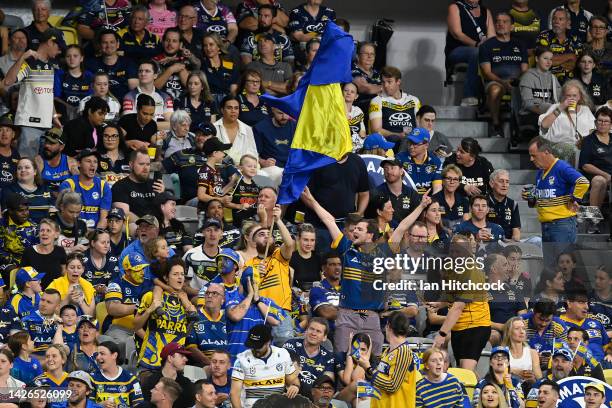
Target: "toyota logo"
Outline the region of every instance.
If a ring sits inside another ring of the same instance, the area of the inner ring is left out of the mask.
[[[398,112],[393,114],[389,117],[389,121],[400,122],[407,122],[411,120],[411,115],[407,113],[402,112]]]
[[[72,103],[78,103],[80,100],[80,98],[76,96],[72,95],[67,98],[67,102]]]
[[[315,25],[307,25],[305,31],[308,32],[320,32],[322,31],[324,27],[323,23],[319,23]]]
[[[208,27],[207,32],[215,32],[219,34],[223,33],[226,31],[226,27],[225,27],[221,25],[212,25]]]

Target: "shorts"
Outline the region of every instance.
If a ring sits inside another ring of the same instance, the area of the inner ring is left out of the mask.
[[[490,337],[491,331],[490,325],[485,327],[476,327],[458,331],[452,331],[451,340],[452,350],[458,366],[461,359],[469,359],[477,361],[480,359],[482,351],[485,347]]]
[[[348,349],[351,334],[364,333],[369,335],[372,341],[372,355],[377,356],[382,353],[382,346],[384,342],[384,337],[380,325],[380,319],[378,313],[374,311],[359,311],[350,309],[340,308],[338,314],[335,325],[334,344],[334,352],[343,352]]]

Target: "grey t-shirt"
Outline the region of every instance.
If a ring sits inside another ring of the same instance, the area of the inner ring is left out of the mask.
[[[254,69],[258,71],[262,74],[262,80],[265,82],[269,81],[276,82],[285,82],[291,79],[293,72],[291,67],[288,63],[284,62],[277,62],[273,65],[266,64],[261,61],[254,61],[248,65],[248,68]]]

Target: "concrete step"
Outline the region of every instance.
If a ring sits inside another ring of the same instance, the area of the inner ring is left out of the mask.
[[[449,137],[456,137],[463,138],[465,137],[482,138],[488,137],[488,124],[487,122],[471,120],[438,120],[436,123],[436,129],[442,133]]]
[[[477,107],[447,106],[435,106],[434,108],[436,111],[436,117],[439,121],[441,119],[448,120],[472,120],[476,119],[477,115]]]
[[[511,153],[486,153],[482,155],[487,158],[491,163],[494,169],[521,169],[522,160],[523,158],[521,154]]]
[[[508,140],[499,138],[490,138],[485,136],[483,137],[477,137],[478,142],[482,148],[485,156],[488,153],[504,153],[508,152]],[[460,144],[463,137],[456,136],[452,137],[448,136],[449,140],[455,150]]]
[[[523,166],[523,168],[519,169],[508,169],[510,174],[510,178],[511,184],[519,185],[532,184],[535,182],[536,176],[536,170],[532,167]]]

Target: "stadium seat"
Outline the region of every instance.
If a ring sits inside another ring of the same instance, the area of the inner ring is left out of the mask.
[[[77,31],[71,27],[61,25],[63,18],[62,16],[52,15],[48,19],[48,23],[54,27],[62,31],[62,32],[66,45],[71,45],[75,44],[78,45],[79,43]]]
[[[478,379],[473,371],[465,369],[459,368],[451,368],[447,369],[449,373],[454,375],[464,385],[469,396],[470,400],[472,399],[475,387],[478,383]]]
[[[195,207],[183,205],[177,205],[176,208],[176,218],[183,222],[192,220],[196,220],[197,222],[198,217],[197,210]]]
[[[194,382],[200,379],[205,379],[206,375],[203,368],[195,366],[187,365],[184,367],[184,371],[183,374],[193,382]]]
[[[275,183],[269,177],[262,175],[257,175],[253,177],[253,181],[260,187],[270,187],[270,186],[274,187]]]
[[[9,276],[9,289],[12,290],[15,285],[16,275],[17,272],[19,268],[15,268],[11,270]]]
[[[607,369],[603,371],[605,372],[604,373],[605,379],[608,384],[612,385],[612,369]]]
[[[103,323],[106,318],[108,314],[106,307],[106,303],[104,302],[98,302],[96,306],[95,312],[96,316],[95,317],[98,322],[99,326],[102,327]]]

